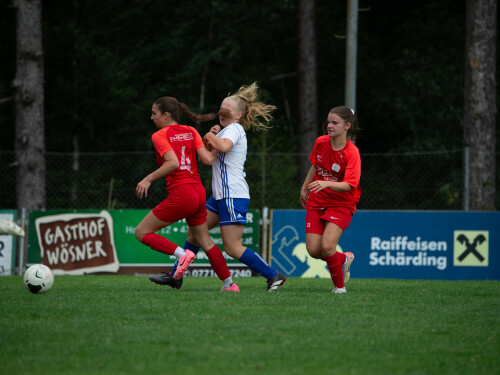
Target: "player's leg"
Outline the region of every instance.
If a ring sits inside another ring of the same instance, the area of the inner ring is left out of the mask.
[[[208,231],[218,225],[219,221],[219,210],[217,202],[212,195],[200,210],[203,211],[206,216],[206,221],[205,226],[195,228],[193,227],[188,233],[188,242],[191,240],[203,248],[212,267],[218,276],[223,282],[223,286],[220,290],[227,291],[232,291],[239,292],[239,288],[233,281],[228,267],[223,254],[219,247],[214,244],[210,236]],[[206,195],[203,191],[203,197]]]
[[[342,231],[339,236],[335,244],[335,248],[333,248],[334,243],[327,240],[328,245],[323,246],[325,253],[323,254],[325,257],[333,255],[336,251],[336,249],[340,236],[348,227],[354,214],[352,210],[347,207],[328,207],[320,219],[327,221],[337,225]],[[350,266],[354,259],[354,254],[351,252],[345,252],[345,259],[342,266],[344,283],[348,281],[350,277]]]
[[[325,230],[321,240],[324,258],[323,259],[327,264],[335,288],[332,292],[337,293],[345,293],[345,288],[343,274],[343,265],[346,260],[346,255],[337,251],[336,248],[341,235],[342,235],[343,231],[339,226],[328,221],[325,226]]]
[[[218,214],[213,212],[208,209],[207,210],[207,219],[206,223],[208,228],[208,230],[210,230],[217,226],[219,222],[219,218]],[[193,234],[192,228],[188,228],[186,243],[194,247],[200,248],[201,247],[197,240]]]
[[[159,219],[151,212],[149,212],[135,229],[135,236],[137,240],[155,250],[168,255],[174,255],[177,250],[177,257],[184,255],[185,251],[164,237],[154,233],[172,224],[171,222],[163,221]]]
[[[322,239],[325,228],[325,221],[320,218],[324,214],[324,210],[311,209],[307,209],[306,214],[306,226],[305,230],[306,234],[306,248],[310,256],[317,259],[323,259]]]
[[[199,214],[203,213],[209,230],[215,227],[218,223],[218,214],[216,202],[213,196],[205,203],[205,199],[206,195],[204,188],[202,186],[198,190],[198,198],[203,200],[200,203],[200,207],[198,208]],[[185,241],[184,247],[186,250],[190,250],[196,255],[200,249],[200,245],[190,226],[188,229],[186,243]],[[176,261],[170,274],[174,276],[177,270],[179,262]],[[191,224],[196,225],[202,223],[202,221],[198,221],[195,217],[195,222]]]
[[[190,227],[189,229],[188,227],[187,238],[184,244],[184,250],[191,250],[196,256],[200,248],[200,245],[195,237]],[[208,211],[207,217],[207,221],[208,229],[209,230],[215,227],[218,223],[218,215]],[[173,277],[177,269],[179,261],[177,259],[170,273]]]
[[[222,290],[227,291],[239,291],[239,289],[233,281],[225,259],[221,250],[212,240],[209,235],[207,223],[204,223],[200,225],[190,227],[192,236],[205,252],[209,260],[211,266],[219,278],[219,279],[223,281],[223,285]]]
[[[185,256],[179,258],[178,263],[174,265],[173,274],[174,279],[181,279],[189,266],[195,258],[200,246],[205,250],[211,262],[210,256],[217,252],[208,253],[215,246],[208,233],[207,220],[207,213],[206,192],[202,184],[199,184],[193,184],[189,185],[189,195],[188,197],[190,204],[194,205],[195,209],[190,214],[185,216],[188,227],[188,236],[194,243],[187,241],[185,245],[193,250],[187,249]],[[226,270],[219,268],[222,265],[217,261],[215,270],[221,277],[224,276],[222,280],[230,277],[229,271],[226,265]]]
[[[197,204],[188,198],[194,193],[192,188],[189,184],[180,188],[170,189],[168,198],[155,207],[143,220],[136,229],[136,236],[138,240],[156,250],[167,254],[176,256],[178,259],[186,255],[186,251],[164,237],[154,233],[162,228],[187,217],[197,210]],[[166,271],[150,277],[150,280],[158,284],[165,285],[169,285],[175,288],[180,288],[183,282],[174,282]]]
[[[322,240],[322,234],[310,233],[306,233],[306,248],[310,256],[317,259],[322,259],[323,257]]]
[[[233,225],[221,225],[221,234],[225,251],[232,257],[239,260],[250,268],[256,273],[265,277],[268,283],[268,291],[275,291],[286,281],[286,277],[273,269],[253,250],[242,245],[241,241],[244,225],[240,224],[235,224]]]

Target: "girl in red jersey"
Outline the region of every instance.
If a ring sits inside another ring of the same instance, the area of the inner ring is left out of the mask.
[[[349,252],[344,254],[337,252],[336,248],[341,235],[349,225],[361,193],[360,181],[361,169],[361,162],[359,150],[350,139],[354,140],[358,129],[357,115],[347,106],[340,106],[330,110],[327,119],[326,127],[327,135],[318,137],[309,158],[312,164],[301,189],[300,198],[302,206],[307,209],[306,218],[306,247],[308,252],[312,257],[325,260],[334,285],[333,293],[346,293],[345,284],[350,276],[350,266],[354,258],[353,254]]]
[[[163,97],[156,100],[152,106],[152,114],[151,118],[159,130],[153,134],[152,139],[156,152],[156,158],[159,168],[140,181],[136,188],[136,194],[139,199],[147,195],[148,189],[153,181],[165,178],[168,191],[168,198],[155,207],[141,222],[136,228],[135,235],[138,240],[154,250],[177,257],[180,264],[185,264],[184,271],[195,258],[194,253],[189,250],[185,250],[155,232],[184,218],[200,245],[205,251],[212,267],[224,284],[223,290],[240,291],[232,281],[229,270],[221,251],[213,242],[209,236],[207,224],[206,193],[197,170],[197,155],[204,164],[210,165],[216,157],[206,149],[198,132],[193,127],[177,124],[181,111],[194,120],[202,122],[214,119],[216,115],[212,114],[202,116],[191,113],[186,105],[171,97]],[[175,280],[169,274],[165,273],[151,280],[157,283],[179,289],[182,284],[182,278]]]

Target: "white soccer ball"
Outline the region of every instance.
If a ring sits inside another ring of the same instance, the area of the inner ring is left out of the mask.
[[[42,264],[36,264],[29,267],[26,271],[24,275],[24,283],[26,287],[31,293],[36,294],[40,294],[45,293],[50,290],[53,285],[54,281],[54,277],[50,268]]]

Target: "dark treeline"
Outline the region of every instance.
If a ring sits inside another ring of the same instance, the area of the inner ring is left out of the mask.
[[[265,100],[278,107],[272,129],[267,135],[257,134],[251,136],[251,151],[297,151],[300,128],[297,122],[297,51],[296,3],[290,0],[216,1],[117,0],[97,1],[44,0],[42,4],[45,83],[45,118],[46,150],[71,152],[77,139],[80,151],[140,151],[152,149],[149,135],[155,128],[149,119],[152,100],[164,95],[174,96],[197,112],[216,112],[223,98],[243,85],[257,80],[262,87]],[[462,148],[463,79],[464,65],[465,1],[439,0],[422,2],[390,0],[363,0],[360,5],[358,33],[357,109],[361,127],[357,143],[362,153],[458,149]],[[346,33],[346,1],[317,0],[316,10],[318,118],[322,121],[330,108],[344,103],[345,39],[340,38]],[[12,97],[11,83],[15,74],[15,11],[4,1],[0,3],[1,53],[0,99]],[[14,151],[14,104],[8,100],[0,104],[0,150]],[[207,124],[198,126],[201,132],[210,129]]]

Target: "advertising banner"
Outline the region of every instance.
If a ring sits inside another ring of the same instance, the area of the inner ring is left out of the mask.
[[[0,276],[8,276],[14,274],[15,266],[15,255],[16,241],[15,236],[8,234],[0,234]],[[17,212],[14,210],[0,210],[0,218],[14,222],[17,218]]]
[[[98,213],[79,213],[42,216],[35,219],[35,225],[40,252],[41,262],[50,267],[54,274],[80,274],[102,272],[116,273],[119,268],[119,263],[114,242],[113,227],[113,221],[110,214],[105,210]]]
[[[351,277],[359,278],[439,279],[444,280],[500,280],[500,212],[444,212],[422,211],[357,211],[349,226],[340,238],[338,251],[352,251],[356,257],[351,268]],[[305,210],[273,210],[272,215],[271,256],[271,266],[292,277],[330,277],[325,261],[310,257],[307,252],[305,241]]]
[[[153,250],[138,241],[135,237],[135,228],[150,210],[80,210],[76,211],[62,210],[30,211],[30,223],[28,255],[28,265],[42,262],[51,268],[55,274],[78,274],[106,272],[124,274],[149,274],[161,271],[170,271],[177,258]],[[242,240],[242,244],[260,253],[259,210],[249,210]],[[182,248],[185,242],[188,227],[184,219],[157,232]],[[201,250],[188,270],[188,274],[194,276],[215,276],[205,253]],[[252,276],[252,272],[242,263],[230,257],[223,251],[224,256],[232,274],[236,276]],[[217,227],[210,231],[211,239],[223,250],[220,228]]]

